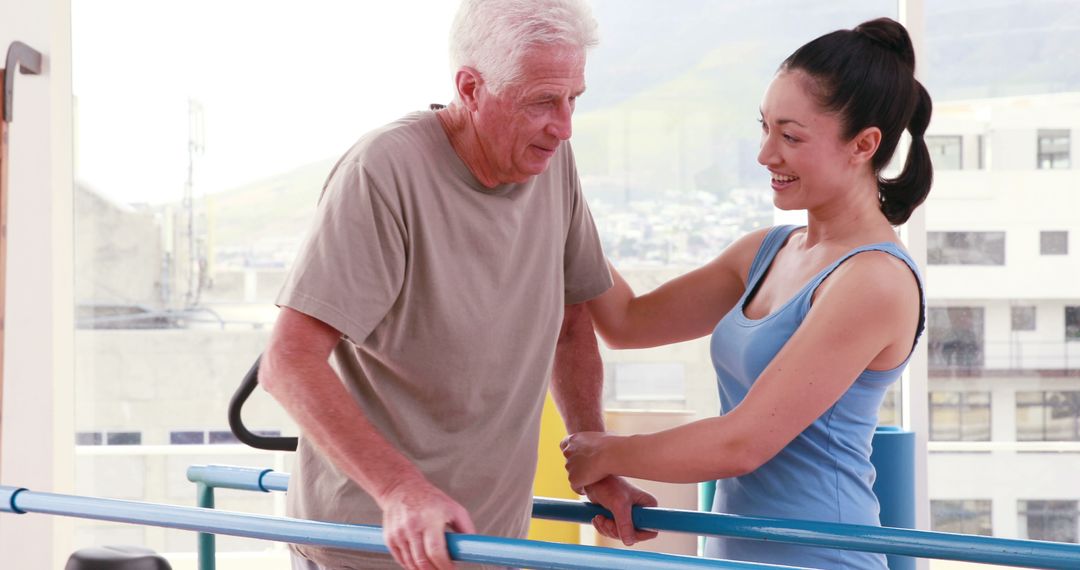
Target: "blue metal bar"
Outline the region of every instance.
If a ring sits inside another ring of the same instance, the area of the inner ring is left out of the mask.
[[[190,481],[198,483],[204,483],[213,487],[268,492],[269,490],[263,487],[261,482],[264,475],[274,470],[270,469],[259,469],[243,467],[215,465],[208,466],[198,465],[193,465],[188,468],[187,474]]]
[[[8,486],[0,486],[0,512],[23,513],[40,513],[155,526],[321,546],[344,548],[387,553],[381,528],[376,526],[339,524],[140,502],[35,492]],[[705,569],[761,570],[790,569],[794,567],[725,561],[656,553],[485,536],[447,533],[449,552],[453,560],[529,568],[559,570],[608,570],[612,568],[631,570],[682,570]]]
[[[774,541],[888,554],[1039,568],[1066,569],[1080,569],[1080,545],[1050,542],[1010,539],[873,526],[751,517],[690,511],[634,507],[633,514],[635,526],[644,529]],[[537,518],[587,523],[597,514],[611,515],[608,511],[597,505],[561,499],[534,498],[533,517]],[[288,473],[266,473],[263,480],[265,489],[272,489],[266,482],[270,475],[274,476],[273,490],[287,490]],[[212,466],[195,471],[199,480],[212,485],[217,483],[216,468]],[[220,480],[227,485],[229,477]]]
[[[642,529],[671,531],[802,544],[815,546],[922,557],[1008,565],[1033,568],[1080,569],[1080,545],[1060,543],[999,538],[861,525],[739,516],[683,510],[633,507],[634,526]],[[534,498],[533,517],[587,523],[598,514],[610,516],[608,511],[597,505],[561,499]]]

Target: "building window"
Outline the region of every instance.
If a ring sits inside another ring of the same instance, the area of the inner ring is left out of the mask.
[[[930,407],[930,439],[934,441],[989,441],[991,437],[991,415],[990,411],[991,397],[990,392],[933,391],[929,393]]]
[[[205,431],[170,431],[170,444],[175,445],[200,445],[205,443]]]
[[[141,432],[135,431],[81,431],[76,433],[75,440],[76,445],[141,445]]]
[[[170,432],[170,444],[177,445],[227,444],[236,444],[240,442],[230,430],[212,430],[208,431],[200,430],[179,430]],[[252,430],[252,433],[267,437],[281,437],[281,430]]]
[[[1036,328],[1036,306],[1013,306],[1011,309],[1011,331],[1034,331]]]
[[[225,430],[213,430],[208,433],[208,442],[211,444],[235,444],[240,442],[231,431]]]
[[[927,232],[927,256],[929,265],[1005,265],[1005,232]]]
[[[141,432],[133,431],[110,431],[105,433],[106,445],[141,445]]]
[[[962,169],[962,138],[959,136],[926,136],[925,139],[933,164],[935,170],[958,170]]]
[[[91,431],[89,432],[77,432],[75,440],[76,445],[103,445],[103,433],[99,431]]]
[[[1019,530],[1023,539],[1073,543],[1078,543],[1078,502],[1074,500],[1018,500]]]
[[[1066,341],[1080,341],[1080,306],[1065,306],[1065,333]]]
[[[980,307],[929,307],[927,315],[927,336],[929,363],[929,368],[982,368],[984,360],[984,309]]]
[[[1042,231],[1040,234],[1040,251],[1041,255],[1068,255],[1068,231]]]
[[[988,536],[992,536],[992,500],[931,500],[931,523],[933,531]]]
[[[1080,391],[1021,391],[1016,393],[1016,420],[1018,441],[1080,441]]]
[[[1039,129],[1038,134],[1038,169],[1065,169],[1070,168],[1070,131],[1065,129]]]

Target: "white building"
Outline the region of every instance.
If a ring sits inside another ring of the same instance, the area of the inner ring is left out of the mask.
[[[1080,132],[1080,94],[1074,93],[938,103],[927,139],[935,158],[935,183],[927,208],[927,269],[930,414],[930,495],[936,528],[1001,536],[1077,542],[1080,460],[1080,170],[1076,169],[1072,142]]]

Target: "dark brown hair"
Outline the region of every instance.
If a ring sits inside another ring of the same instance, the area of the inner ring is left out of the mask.
[[[864,129],[875,125],[881,130],[882,139],[871,162],[877,178],[881,210],[892,225],[901,225],[908,219],[914,209],[926,199],[932,183],[933,171],[930,155],[923,137],[931,118],[932,102],[927,90],[914,78],[915,56],[910,36],[902,25],[890,18],[879,18],[861,24],[852,30],[839,30],[820,37],[799,48],[781,64],[780,71],[802,71],[812,79],[811,92],[823,109],[839,114],[843,135],[848,141]],[[904,128],[911,132],[912,142],[903,169],[895,179],[884,179],[880,173],[892,158]]]

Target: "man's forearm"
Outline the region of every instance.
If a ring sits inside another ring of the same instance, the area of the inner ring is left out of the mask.
[[[331,367],[326,362],[313,362],[305,365],[294,358],[285,363],[268,353],[259,376],[266,376],[268,390],[289,413],[304,434],[330,461],[358,484],[380,504],[393,489],[402,484],[425,480],[419,470],[389,442],[365,416],[359,406],[345,388]]]
[[[552,394],[566,425],[568,433],[583,431],[604,431],[602,408],[603,378],[603,367],[591,318],[584,304],[566,305],[563,324],[556,347],[552,381]]]

